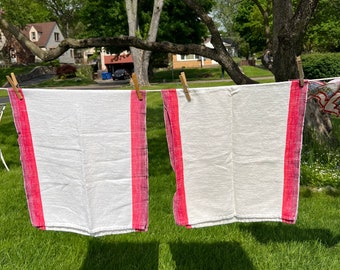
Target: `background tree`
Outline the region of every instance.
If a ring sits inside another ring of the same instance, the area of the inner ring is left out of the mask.
[[[339,11],[340,9],[340,0],[329,1],[327,0],[320,0],[317,8],[311,20],[311,22],[306,34],[304,45],[305,45],[304,49],[308,52],[340,52],[340,27],[339,29],[340,21]]]
[[[181,54],[194,54],[209,58],[214,60],[221,64],[236,84],[254,83],[255,82],[242,73],[225,48],[219,31],[213,20],[209,15],[210,10],[203,6],[203,0],[183,0],[186,4],[207,27],[211,35],[211,42],[215,48],[208,48],[202,45],[196,44],[177,44],[169,42],[154,42],[146,40],[136,36],[117,36],[109,38],[93,38],[80,40],[70,39],[66,39],[56,48],[47,52],[39,49],[34,44],[24,37],[2,16],[0,20],[1,28],[7,29],[23,44],[29,47],[35,55],[46,61],[56,58],[71,47],[75,48],[94,47],[109,46],[113,44],[117,46],[129,46],[145,50],[152,51],[167,52]],[[274,59],[273,67],[272,71],[277,81],[283,81],[298,78],[298,71],[296,65],[296,56],[301,54],[305,35],[308,25],[318,3],[318,0],[300,0],[294,10],[293,6],[293,2],[289,0],[273,0],[273,8],[272,51]],[[253,0],[255,3],[259,1]]]
[[[151,54],[151,51],[142,49],[132,46],[130,46],[130,50],[132,54],[134,65],[134,72],[135,72],[139,82],[142,85],[149,85],[148,77],[148,73]],[[129,36],[143,38],[141,35],[143,32],[139,24],[138,9],[138,0],[125,0],[127,14],[128,20]],[[153,10],[150,23],[147,28],[148,28],[147,35],[143,39],[147,42],[155,42],[157,37],[158,28],[161,14],[163,8],[164,0],[154,0]]]
[[[50,19],[57,22],[60,27],[62,32],[65,37],[72,37],[76,36],[77,31],[79,27],[80,27],[78,23],[79,19],[79,11],[83,7],[85,0],[35,0],[38,2],[49,10],[52,15]]]
[[[52,15],[50,11],[43,5],[42,5],[36,0],[0,0],[0,8],[6,13],[6,17],[10,18],[11,23],[17,27],[21,28],[27,24],[30,23],[49,21]]]
[[[232,26],[234,31],[238,33],[241,38],[245,41],[247,46],[241,47],[241,52],[242,56],[247,57],[253,53],[263,51],[266,46],[266,40],[264,30],[264,19],[258,8],[252,0],[247,0],[239,3],[236,12],[232,14],[233,22]]]
[[[233,30],[234,21],[234,17],[237,12],[239,5],[239,4],[243,2],[239,0],[216,0],[214,5],[212,9],[212,16],[220,32],[227,36],[231,37],[235,35],[234,31]]]
[[[120,0],[113,0],[109,1],[105,0],[95,0],[97,1],[86,0],[82,8],[79,12],[79,18],[82,24],[84,24],[85,28],[84,30],[76,35],[78,38],[101,37],[109,37],[117,35],[128,35],[128,29],[127,16],[125,8],[125,2]]]

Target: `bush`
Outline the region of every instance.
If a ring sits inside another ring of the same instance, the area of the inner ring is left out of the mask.
[[[301,184],[304,185],[316,187],[321,187],[330,186],[336,188],[340,188],[340,119],[338,118],[332,117],[332,132],[329,138],[324,138],[324,140],[319,140],[316,134],[313,130],[307,129],[304,130],[302,154],[301,157]]]
[[[71,78],[76,77],[77,68],[76,67],[69,64],[65,64],[57,68],[57,71],[56,71],[58,78]]]
[[[82,65],[79,67],[78,68],[76,73],[77,77],[85,78],[91,80],[93,79],[93,67],[89,65]]]
[[[303,55],[302,58],[304,72],[305,78],[312,79],[328,78],[332,77],[336,77],[340,76],[340,53],[327,53],[321,54],[317,54]]]

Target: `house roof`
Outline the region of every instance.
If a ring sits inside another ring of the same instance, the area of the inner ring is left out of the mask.
[[[51,36],[54,29],[57,24],[56,22],[46,22],[42,23],[39,23],[27,24],[22,32],[23,32],[23,34],[29,38],[29,32],[33,26],[39,33],[39,37],[40,36],[37,42],[34,42],[40,47],[46,47],[50,37]]]
[[[104,60],[105,64],[120,64],[129,63],[133,63],[133,61],[132,54],[128,53],[130,54],[124,54],[114,55],[104,56]]]

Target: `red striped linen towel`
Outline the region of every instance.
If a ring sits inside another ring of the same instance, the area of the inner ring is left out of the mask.
[[[25,188],[32,225],[41,229],[73,232],[86,235],[97,236],[148,230],[148,164],[146,130],[146,95],[143,91],[143,101],[139,101],[135,91],[77,90],[22,89],[23,100],[19,100],[13,90],[8,89],[18,136]]]
[[[171,162],[176,175],[176,191],[173,203],[176,224],[192,228],[239,222],[272,221],[295,223],[297,217],[302,136],[308,84],[300,89],[298,80],[289,82],[249,85],[190,89],[191,102],[188,102],[182,89],[162,90],[166,131]]]

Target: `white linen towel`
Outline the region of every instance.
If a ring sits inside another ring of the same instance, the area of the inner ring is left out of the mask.
[[[28,205],[32,224],[41,229],[67,231],[94,236],[147,230],[148,224],[148,170],[146,130],[146,95],[143,91],[143,101],[139,101],[135,91],[77,90],[22,89],[23,99],[19,100],[13,90],[8,89],[18,136]]]
[[[176,192],[174,198],[174,214],[176,223],[190,228],[216,225],[234,222],[271,221],[280,221],[288,223],[295,223],[297,215],[302,135],[308,85],[300,89],[298,81],[289,82],[194,89],[190,89],[191,102],[187,101],[182,89],[172,90],[162,90],[167,137],[171,161],[176,175]]]

